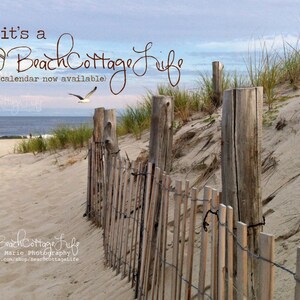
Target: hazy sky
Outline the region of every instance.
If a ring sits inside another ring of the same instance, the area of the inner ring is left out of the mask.
[[[128,67],[126,73],[126,85],[123,91],[117,95],[111,93],[109,80],[116,71],[121,70],[122,65],[113,70],[103,69],[99,59],[97,69],[91,68],[73,70],[61,67],[52,71],[46,71],[33,68],[17,74],[17,56],[24,57],[28,50],[17,49],[10,52],[0,76],[39,76],[38,83],[4,83],[0,81],[0,115],[13,113],[22,114],[56,114],[64,115],[71,114],[90,115],[95,107],[120,108],[141,99],[147,88],[154,90],[158,83],[168,84],[168,72],[158,72],[154,57],[165,65],[170,51],[174,50],[174,65],[182,58],[183,63],[180,69],[180,86],[190,89],[195,87],[200,73],[209,70],[212,61],[217,60],[224,62],[226,70],[243,69],[245,55],[251,45],[264,39],[270,44],[281,45],[283,38],[295,44],[300,31],[300,8],[299,1],[241,1],[204,1],[198,0],[148,1],[142,0],[136,1],[120,0],[116,1],[78,0],[66,2],[53,0],[43,1],[1,1],[0,3],[0,27],[1,33],[0,46],[6,53],[14,47],[27,46],[32,50],[31,59],[45,59],[44,54],[50,57],[55,57],[58,38],[64,33],[68,33],[74,37],[74,52],[80,54],[81,58],[76,58],[74,53],[70,58],[70,63],[74,66],[85,60],[88,53],[91,57],[95,52],[98,56],[104,55],[112,60],[132,58],[133,62],[143,55],[132,50],[142,51],[149,42],[154,43],[147,53],[153,57],[148,60],[147,71],[144,76],[136,76]],[[60,81],[62,77],[79,75],[90,76],[105,76],[106,82],[65,83]],[[98,89],[89,104],[79,105],[74,97],[68,95],[69,92],[84,95],[96,85]],[[119,71],[112,80],[115,93],[124,83],[124,72]],[[71,42],[70,36],[63,36],[60,45],[60,53],[69,53]],[[141,75],[145,70],[145,60],[141,59],[135,66],[135,72]],[[12,26],[17,32],[13,34],[17,39],[5,39],[4,26],[9,30]],[[48,83],[41,82],[42,77],[58,77],[57,82]],[[37,30],[44,30],[46,39],[36,39]],[[170,77],[175,82],[179,71],[173,68]],[[28,39],[20,39],[21,30],[28,31]],[[25,69],[25,61],[20,66]]]

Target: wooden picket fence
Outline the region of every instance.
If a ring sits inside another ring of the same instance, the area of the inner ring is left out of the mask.
[[[233,208],[219,203],[222,194],[209,187],[205,187],[201,199],[196,188],[190,189],[188,181],[176,181],[174,188],[170,177],[150,163],[146,166],[115,157],[112,158],[110,175],[108,179],[107,198],[100,201],[102,192],[100,188],[104,183],[104,174],[95,174],[104,168],[93,168],[92,159],[103,162],[96,154],[102,152],[92,143],[90,148],[89,179],[90,215],[92,220],[103,228],[103,236],[106,264],[127,280],[135,290],[136,299],[145,299],[226,299],[248,299],[247,282],[247,260],[251,257],[259,260],[259,278],[261,278],[258,294],[258,299],[273,299],[274,285],[274,236],[261,232],[258,254],[254,254],[247,250],[247,225],[239,222],[235,232],[233,224]],[[237,270],[233,271],[233,260],[234,246],[237,253]],[[299,299],[299,280],[296,281],[295,299]],[[300,252],[298,247],[297,274],[294,278],[299,278],[299,258]],[[195,236],[198,227],[198,233],[197,240]],[[210,261],[208,266],[208,256]]]
[[[237,89],[225,91],[224,102],[221,97],[222,63],[213,62],[214,93],[213,102],[219,105],[223,101],[221,161],[223,194],[207,186],[201,191],[189,186],[189,181],[176,181],[172,183],[170,175],[172,151],[174,110],[174,98],[166,96],[153,96],[148,163],[144,164],[121,158],[116,133],[116,116],[114,110],[96,109],[94,117],[94,132],[89,144],[87,196],[86,216],[103,230],[103,242],[106,264],[131,283],[137,299],[202,299],[251,299],[266,300],[273,299],[274,291],[274,268],[278,268],[290,274],[295,280],[295,300],[300,300],[300,246],[297,250],[296,273],[274,261],[275,236],[262,232],[261,170],[262,88]]]

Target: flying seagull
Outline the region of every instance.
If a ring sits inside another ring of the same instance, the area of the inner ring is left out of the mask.
[[[74,96],[80,99],[78,102],[79,103],[89,103],[90,101],[89,97],[97,90],[97,87],[96,87],[91,91],[84,97],[82,97],[82,96],[70,93],[68,94]]]

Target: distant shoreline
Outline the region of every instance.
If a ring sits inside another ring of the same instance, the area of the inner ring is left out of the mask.
[[[61,126],[74,128],[82,126],[92,126],[94,120],[90,117],[38,117],[36,116],[32,117],[28,117],[13,116],[9,117],[0,117],[0,138],[5,139],[13,138],[20,139],[25,138],[29,138],[31,132],[33,137],[36,136],[40,136],[51,135],[57,128]]]
[[[2,135],[4,136],[0,136],[0,139],[4,140],[21,139],[30,139],[30,136],[28,135]],[[32,138],[38,138],[36,137],[48,138],[54,135],[50,134],[43,134],[41,135],[32,135],[31,139]]]
[[[29,137],[25,136],[17,135],[16,136],[12,135],[3,135],[5,136],[0,136],[0,139],[4,140],[7,139],[26,139]]]

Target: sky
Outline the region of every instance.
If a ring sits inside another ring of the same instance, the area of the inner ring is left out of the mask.
[[[140,101],[147,90],[155,91],[158,84],[171,84],[188,89],[195,89],[201,73],[211,72],[211,62],[217,60],[223,62],[227,71],[244,70],[248,50],[264,41],[271,47],[282,47],[282,39],[292,44],[296,44],[300,31],[300,8],[299,1],[256,0],[248,1],[207,1],[199,0],[145,1],[113,0],[109,1],[89,0],[75,0],[66,2],[54,0],[46,1],[11,1],[1,0],[0,5],[0,52],[5,53],[6,60],[0,59],[0,69],[3,62],[3,68],[0,72],[0,115],[91,115],[96,107],[115,108],[120,109]],[[94,86],[98,88],[88,104],[80,104],[69,93],[85,96]],[[91,79],[98,77],[100,82],[62,82],[63,78],[71,78],[77,76]],[[9,77],[36,77],[37,82],[4,82]],[[58,55],[64,58],[66,66],[57,63],[54,58]],[[42,70],[49,58],[53,61],[48,65],[52,70]],[[11,27],[16,31],[11,36]],[[91,57],[97,58],[95,64]]]

